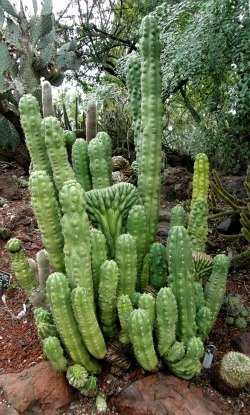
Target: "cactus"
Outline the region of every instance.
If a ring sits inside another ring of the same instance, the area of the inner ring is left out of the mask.
[[[192,196],[191,203],[191,210],[193,206],[197,199],[204,199],[206,202],[208,198],[209,178],[209,163],[206,154],[200,153],[202,154],[197,154],[194,165],[193,184]]]
[[[105,132],[99,132],[96,136],[97,139],[101,140],[104,146],[105,150],[104,156],[107,162],[108,169],[108,173],[109,183],[111,183],[112,177],[112,143],[111,139],[107,133]]]
[[[248,309],[244,306],[243,302],[240,296],[236,295],[230,295],[225,300],[227,311],[228,316],[226,320],[226,323],[230,325],[235,325],[238,329],[243,330],[247,327],[249,320],[249,313]]]
[[[148,247],[153,242],[157,231],[161,178],[160,174],[161,168],[162,132],[163,134],[162,105],[161,94],[162,90],[160,64],[160,44],[159,40],[156,19],[151,15],[146,15],[142,21],[141,28],[140,50],[141,56],[141,125],[139,165],[138,186],[139,193],[143,201],[145,207],[148,226],[146,230]]]
[[[142,291],[148,286],[149,282],[149,277],[150,279],[149,272],[149,254],[146,254],[143,261],[141,273],[140,272],[139,278],[137,282],[138,289],[141,291]]]
[[[166,251],[165,246],[158,242],[154,242],[151,246],[148,259],[149,263],[149,267],[150,283],[154,288],[158,290],[162,287],[166,285],[167,281],[167,264]]]
[[[140,82],[141,68],[140,61],[139,57],[135,55],[131,55],[127,62],[126,75],[126,82],[129,95],[129,101],[132,118],[132,127],[134,134],[134,139],[135,147],[137,155],[137,162],[139,159],[139,154],[140,152],[139,147],[141,136],[140,138],[141,126],[141,93]]]
[[[64,357],[63,350],[60,343],[59,339],[56,337],[50,336],[43,340],[43,349],[44,353],[49,360],[55,370],[60,371],[65,371],[67,368],[67,359]]]
[[[129,342],[128,331],[128,318],[133,309],[133,306],[131,301],[128,295],[122,295],[118,297],[117,303],[117,307],[119,319],[122,330],[122,334],[120,335],[120,339],[123,343],[127,343]]]
[[[104,393],[99,392],[96,398],[96,402],[95,400],[96,405],[96,409],[98,413],[105,413],[107,410],[107,406],[106,397]]]
[[[202,341],[199,337],[193,337],[188,341],[186,353],[184,357],[178,361],[173,363],[168,362],[168,365],[172,372],[184,379],[189,379],[196,375],[199,375],[202,367],[200,360],[204,353],[204,349]]]
[[[54,117],[46,117],[42,122],[42,128],[44,133],[45,141],[50,162],[53,172],[53,177],[57,190],[60,191],[65,181],[75,179],[75,176],[72,168],[69,163],[68,158],[67,152],[64,141],[63,131],[59,121]]]
[[[80,390],[81,393],[86,396],[91,397],[95,396],[97,393],[97,378],[94,376],[92,375],[88,377],[88,378],[84,384],[84,385]]]
[[[158,351],[161,357],[164,357],[168,351],[175,341],[176,333],[176,325],[178,320],[178,316],[177,305],[175,297],[172,292],[170,288],[163,287],[165,288],[161,288],[157,295],[156,304],[156,321],[157,343]]]
[[[117,316],[117,309],[116,305],[117,299],[118,273],[118,268],[116,262],[112,260],[107,260],[100,266],[100,273],[99,296],[99,303],[100,315],[102,326],[103,333],[112,339],[117,333],[117,328],[116,324]]]
[[[43,291],[46,287],[46,282],[48,277],[50,273],[50,267],[49,256],[48,252],[44,249],[41,250],[37,252],[36,258],[38,271],[38,277],[39,285]]]
[[[211,272],[213,261],[212,257],[202,252],[193,251],[192,254],[193,263],[194,271],[194,276],[196,280],[199,280],[202,275],[206,274]]]
[[[172,228],[174,226],[186,226],[186,213],[184,209],[181,205],[176,205],[176,206],[172,208],[171,213],[170,224],[170,228]]]
[[[125,221],[129,211],[133,205],[138,203],[138,194],[136,189],[132,184],[126,183],[120,183],[107,188],[92,190],[86,193],[87,211],[90,217],[98,226],[102,231],[106,239],[110,257],[114,259],[116,240],[123,230]]]
[[[55,116],[52,100],[52,90],[51,85],[48,81],[44,81],[43,83],[42,81],[42,98],[43,116],[44,118],[50,116]]]
[[[136,244],[137,262],[137,272],[139,276],[142,268],[143,260],[144,256],[145,257],[147,245],[146,244],[146,236],[145,232],[146,226],[146,214],[144,206],[140,205],[134,205],[129,212],[127,220],[127,232],[132,235],[134,239]]]
[[[68,382],[74,387],[78,389],[82,389],[84,386],[88,378],[88,374],[87,370],[81,365],[79,364],[75,364],[73,365],[68,367],[66,375]]]
[[[87,110],[86,119],[86,138],[87,142],[89,142],[96,137],[97,131],[97,119],[96,108],[96,104],[95,102],[91,102],[88,106]]]
[[[83,139],[76,139],[72,147],[72,164],[75,175],[77,180],[81,185],[84,190],[87,191],[91,190],[92,186],[90,173],[89,164],[88,147],[87,142]]]
[[[100,268],[103,263],[107,260],[107,247],[105,238],[101,231],[98,230],[94,228],[93,227],[90,231],[91,256],[91,257],[93,284],[95,298],[97,299],[98,295],[100,276]]]
[[[48,252],[51,265],[57,271],[64,271],[65,267],[64,267],[63,244],[64,244],[61,226],[61,213],[55,195],[53,185],[48,175],[42,171],[35,171],[30,175],[29,187],[31,195],[31,203],[37,219],[40,230],[42,234],[43,242]]]
[[[192,248],[194,251],[203,252],[205,251],[205,246],[207,238],[208,230],[208,207],[206,199],[197,198],[193,204],[190,213],[189,217],[188,232],[189,232],[192,244]]]
[[[152,329],[154,329],[155,319],[156,311],[156,307],[155,298],[149,293],[144,293],[140,295],[138,301],[138,308],[139,308],[146,311],[148,315],[148,316]]]
[[[71,295],[67,278],[63,273],[54,273],[49,276],[46,284],[48,300],[55,324],[62,341],[68,353],[74,362],[83,365],[89,372],[95,372],[99,370],[99,365],[89,354],[82,340],[81,335],[78,329],[71,305]]]
[[[48,156],[44,139],[41,126],[42,118],[40,113],[39,104],[36,98],[29,93],[21,98],[19,104],[20,118],[22,127],[25,134],[26,143],[30,154],[34,170],[44,170],[52,178],[52,171]]]
[[[75,317],[77,321],[79,330],[81,333],[84,343],[91,354],[98,359],[103,359],[107,351],[104,339],[101,331],[96,317],[92,299],[89,295],[87,291],[80,287],[76,287],[72,292],[72,305]]]
[[[32,268],[31,268],[27,257],[26,257],[22,247],[22,242],[16,238],[11,238],[7,244],[7,248],[11,254],[12,260],[12,264],[15,274],[17,280],[20,285],[26,292],[29,292],[38,285],[34,274]]]
[[[40,308],[35,308],[33,312],[34,316],[35,322],[39,336],[43,339],[45,339],[50,336],[54,337],[58,335],[56,328],[54,324],[52,314],[46,309],[39,307]]]
[[[136,264],[137,266],[136,245],[134,238],[129,234],[122,234],[117,238],[116,245],[116,253],[115,258],[118,268],[119,272],[118,289],[118,296],[123,295],[130,295],[134,293],[136,284],[137,271]]]
[[[144,310],[138,309],[132,311],[129,316],[128,320],[129,334],[129,338],[133,346],[134,352],[137,360],[143,368],[144,370],[151,371],[155,369],[158,363],[158,361],[154,347],[153,340],[152,331],[152,327],[149,320],[148,313]]]
[[[92,178],[92,183],[93,189],[101,189],[110,186],[111,180],[110,163],[112,163],[111,157],[111,153],[109,157],[106,156],[107,148],[104,142],[101,137],[97,137],[90,141],[88,146],[89,166]]]
[[[224,355],[220,363],[219,370],[219,379],[225,386],[228,390],[235,391],[242,389],[246,384],[250,382],[250,358],[242,353],[231,351]]]
[[[63,212],[63,216],[61,222],[64,239],[64,252],[66,273],[72,288],[76,287],[78,285],[86,289],[88,297],[94,301],[93,292],[93,283],[91,267],[91,254],[89,228],[89,224],[88,217],[86,213],[86,208],[85,193],[80,184],[75,181],[67,181],[63,186],[59,194],[60,199]]]

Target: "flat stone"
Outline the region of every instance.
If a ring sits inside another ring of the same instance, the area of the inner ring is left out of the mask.
[[[115,408],[123,415],[213,415],[239,415],[232,412],[230,408],[216,397],[216,393],[212,396],[208,395],[204,389],[199,387],[192,383],[170,375],[166,375],[162,373],[158,373],[144,378],[123,389],[116,398],[114,404]]]

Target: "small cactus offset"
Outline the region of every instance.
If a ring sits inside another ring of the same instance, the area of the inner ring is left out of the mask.
[[[242,353],[231,351],[224,355],[220,363],[218,372],[219,378],[219,382],[223,382],[221,386],[227,390],[232,392],[239,391],[247,385],[250,381],[250,358]]]
[[[46,338],[51,336],[53,337],[58,335],[56,327],[54,324],[52,314],[46,309],[39,307],[40,308],[35,308],[33,312],[34,316],[35,322],[39,336],[43,339],[47,339]]]
[[[69,383],[74,387],[78,389],[82,389],[87,381],[88,377],[88,373],[86,369],[81,365],[79,364],[74,364],[76,365],[69,366],[67,370],[66,376]]]
[[[67,365],[68,363],[66,358],[64,357],[63,350],[60,343],[59,339],[56,337],[50,337],[52,336],[45,338],[43,341],[43,349],[44,353],[49,360],[55,370],[60,371],[64,371],[67,369]]]
[[[172,228],[174,226],[182,226],[186,227],[187,214],[186,213],[184,209],[181,205],[176,205],[176,206],[172,208],[171,213],[170,224],[170,228]]]
[[[7,248],[11,254],[12,260],[12,264],[15,274],[17,280],[20,285],[26,292],[30,292],[34,288],[37,286],[37,282],[34,273],[24,252],[22,246],[22,242],[16,238],[11,238],[7,244]]]

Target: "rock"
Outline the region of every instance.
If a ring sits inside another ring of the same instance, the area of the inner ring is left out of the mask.
[[[250,358],[250,332],[249,330],[242,333],[242,334],[238,336],[233,339],[233,345],[235,345],[239,351],[245,354]]]
[[[2,402],[0,402],[0,415],[19,415],[17,411],[6,404]]]
[[[245,178],[243,177],[234,177],[229,176],[222,178],[222,183],[225,188],[230,194],[235,195],[240,199],[245,198],[247,197],[247,193],[245,188],[244,185]]]
[[[4,402],[19,414],[30,415],[41,413],[44,415],[55,415],[59,414],[61,409],[67,405],[73,400],[75,393],[74,389],[67,382],[64,373],[54,371],[48,362],[42,362],[18,374],[8,374],[0,376],[0,387],[4,398]],[[8,415],[16,415],[13,411]]]
[[[162,187],[164,200],[172,201],[179,200],[185,200],[191,196],[191,190],[192,174],[183,167],[169,167],[164,170],[163,175],[163,185]]]
[[[169,225],[163,222],[164,223],[161,223],[158,227],[157,236],[160,238],[164,238],[165,240],[168,236],[169,232]]]
[[[27,208],[27,207],[18,211],[15,216],[11,221],[10,224],[10,228],[13,229],[14,229],[21,226],[29,226],[31,223],[33,219],[33,213],[31,208]]]
[[[188,415],[229,415],[233,413],[227,405],[216,399],[216,395],[211,396],[206,393],[204,389],[199,387],[194,384],[170,375],[166,375],[162,373],[158,373],[144,378],[134,383],[121,391],[115,400],[114,405],[117,410],[124,415]]]
[[[231,235],[237,234],[240,232],[241,228],[239,217],[230,216],[230,217],[223,220],[217,227],[218,232],[222,234]]]

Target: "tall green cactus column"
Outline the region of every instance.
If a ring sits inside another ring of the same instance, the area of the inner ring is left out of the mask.
[[[161,169],[162,134],[163,132],[162,111],[163,111],[161,95],[162,89],[162,84],[160,62],[160,45],[156,21],[153,16],[149,15],[144,17],[141,27],[141,39],[140,43],[141,61],[141,132],[139,148],[141,153],[139,159],[139,165],[138,188],[146,210],[148,228],[146,229],[148,244],[153,242],[157,232],[161,179],[160,175]]]

